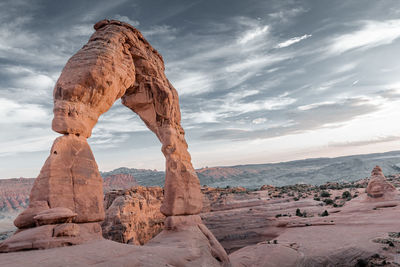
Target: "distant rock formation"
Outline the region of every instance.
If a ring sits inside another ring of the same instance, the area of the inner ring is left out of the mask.
[[[29,203],[29,195],[35,180],[34,178],[13,178],[9,179],[0,179],[0,213],[8,213],[19,212],[23,210],[28,207]],[[114,190],[126,189],[138,185],[136,181],[135,177],[129,174],[115,174],[106,176],[103,180],[103,190],[105,193]]]
[[[113,20],[102,20],[94,25],[95,32],[90,38],[87,44],[68,60],[56,84],[53,92],[54,102],[52,129],[63,135],[55,140],[49,156],[31,190],[29,207],[17,217],[14,223],[20,230],[12,237],[1,243],[0,252],[8,252],[32,249],[43,249],[78,244],[102,238],[100,223],[104,218],[102,178],[87,140],[100,115],[109,110],[115,101],[121,98],[124,105],[137,113],[151,131],[155,134],[162,144],[162,151],[166,159],[166,171],[163,201],[159,210],[166,216],[165,228],[152,242],[156,247],[162,244],[175,243],[177,251],[183,246],[178,243],[191,242],[193,258],[187,261],[205,266],[229,265],[229,259],[223,248],[203,223],[199,215],[202,208],[202,197],[199,180],[192,165],[181,122],[178,94],[164,74],[164,63],[162,57],[144,38],[140,32],[129,24]],[[181,261],[185,262],[189,252],[180,255]]]
[[[161,204],[163,199],[163,189],[159,187],[146,187],[138,186],[127,190],[111,191],[105,195],[105,199],[106,217],[102,224],[103,236],[108,239],[123,243],[142,245],[146,243],[152,238],[162,231],[164,223],[165,217],[160,211]]]
[[[393,192],[397,191],[395,187],[387,181],[383,173],[381,167],[377,166],[372,170],[370,179],[368,185],[366,189],[367,195],[372,198],[379,198],[387,196],[393,194]]]
[[[116,175],[111,175],[105,178],[104,179],[103,184],[103,188],[104,192],[108,192],[112,190],[116,190],[129,188],[138,185],[137,181],[135,180],[134,176],[133,176],[129,174],[114,174]]]
[[[14,178],[12,179],[0,179],[0,212],[12,212],[21,211],[27,207],[29,202],[29,193],[31,189],[34,182],[34,178]]]

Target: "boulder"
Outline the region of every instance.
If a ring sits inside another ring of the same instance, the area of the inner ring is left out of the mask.
[[[34,227],[36,224],[36,220],[35,222],[34,218],[39,212],[45,211],[49,209],[48,202],[46,201],[34,201],[29,204],[29,208],[20,213],[14,221],[14,225],[19,228],[21,229],[25,228]]]
[[[60,223],[71,222],[77,215],[77,213],[72,212],[70,209],[61,207],[56,207],[58,208],[53,208],[40,212],[34,217],[33,218],[35,221],[37,225],[59,224]]]

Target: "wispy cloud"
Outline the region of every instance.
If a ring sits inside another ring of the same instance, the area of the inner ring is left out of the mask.
[[[268,32],[269,27],[267,24],[266,26],[258,27],[258,26],[253,29],[244,32],[243,36],[240,36],[238,40],[238,43],[243,45],[259,37],[266,35]]]
[[[125,22],[135,27],[136,27],[140,25],[140,22],[138,20],[134,20],[128,17],[129,16],[123,16],[118,14],[113,17],[117,20],[119,20]]]
[[[142,32],[145,37],[153,36],[154,35],[158,35],[173,34],[177,32],[177,29],[172,27],[168,25],[157,25],[153,26],[148,29],[143,30]]]
[[[341,54],[346,52],[359,49],[363,50],[383,45],[389,44],[393,42],[400,37],[400,20],[396,20],[378,21],[369,20],[360,22],[361,25],[361,29],[335,37],[331,40],[331,44],[328,48],[327,52],[330,54],[335,55]]]
[[[389,142],[398,141],[400,140],[400,136],[379,136],[381,137],[376,137],[371,139],[354,141],[338,142],[331,142],[327,145],[330,147],[351,147],[364,146],[372,144],[384,143]]]
[[[20,124],[38,122],[49,121],[50,115],[47,110],[40,106],[35,104],[26,104],[28,103],[21,104],[9,99],[0,98],[0,124],[3,129],[7,129],[6,124]]]
[[[306,105],[299,106],[298,109],[304,111],[304,110],[308,110],[316,108],[323,106],[332,105],[336,104],[338,102],[330,101],[323,101],[325,102],[314,103]]]
[[[313,36],[310,34],[306,34],[298,37],[294,37],[290,39],[280,43],[276,45],[276,48],[284,48],[292,45],[297,43],[301,41],[309,38]]]
[[[269,17],[273,19],[278,20],[281,22],[287,22],[292,19],[292,18],[308,11],[308,9],[306,9],[303,7],[299,6],[299,7],[292,8],[286,9],[288,8],[283,8],[283,10],[282,10],[268,14]]]

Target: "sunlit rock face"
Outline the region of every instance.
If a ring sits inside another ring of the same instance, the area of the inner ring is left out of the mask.
[[[100,115],[109,110],[117,99],[122,98],[122,103],[140,116],[151,131],[155,133],[162,145],[162,151],[166,159],[166,171],[164,197],[160,210],[166,217],[168,222],[179,227],[189,221],[205,239],[214,242],[214,238],[202,223],[200,217],[192,222],[191,216],[184,220],[185,215],[196,215],[202,210],[202,197],[199,181],[191,163],[191,159],[184,136],[185,132],[181,126],[181,118],[178,94],[164,74],[164,63],[160,54],[147,42],[139,31],[128,24],[117,21],[102,20],[94,25],[96,31],[82,48],[68,60],[54,88],[54,116],[52,124],[53,130],[63,135],[55,140],[49,156],[31,190],[29,207],[17,217],[14,224],[22,230],[0,245],[0,251],[4,252],[31,249],[46,248],[84,243],[89,240],[101,238],[101,229],[99,223],[104,220],[103,194],[102,179],[92,152],[87,142]],[[227,258],[218,242],[212,246],[217,246],[222,258]]]
[[[140,116],[150,130],[154,132],[162,144],[162,151],[166,158],[165,199],[161,208],[162,213],[168,216],[175,215],[198,214],[201,209],[202,200],[199,181],[191,163],[191,159],[184,136],[184,131],[180,125],[181,119],[178,94],[164,74],[164,63],[161,56],[144,38],[140,32],[128,24],[117,21],[105,21],[98,22],[95,26],[96,31],[85,46],[68,61],[54,89],[54,109],[53,130],[62,134],[66,133],[89,137],[100,115],[107,111],[117,99],[122,98],[122,103]]]

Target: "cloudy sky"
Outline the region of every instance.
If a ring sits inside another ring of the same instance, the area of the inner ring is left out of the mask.
[[[52,89],[66,61],[85,44],[93,32],[92,25],[103,18],[118,19],[136,26],[164,58],[168,77],[179,93],[184,127],[195,167],[286,161],[311,157],[332,156],[400,150],[400,2],[396,0],[349,0],[343,1],[321,0],[220,0],[216,1],[154,0],[53,1],[1,0],[0,8],[0,178],[17,177],[36,177],[48,154],[53,140],[59,135],[51,131],[52,107]],[[139,168],[164,169],[164,161],[158,140],[131,111],[117,101],[112,109],[101,117],[89,141],[101,170],[109,170],[122,166]]]

